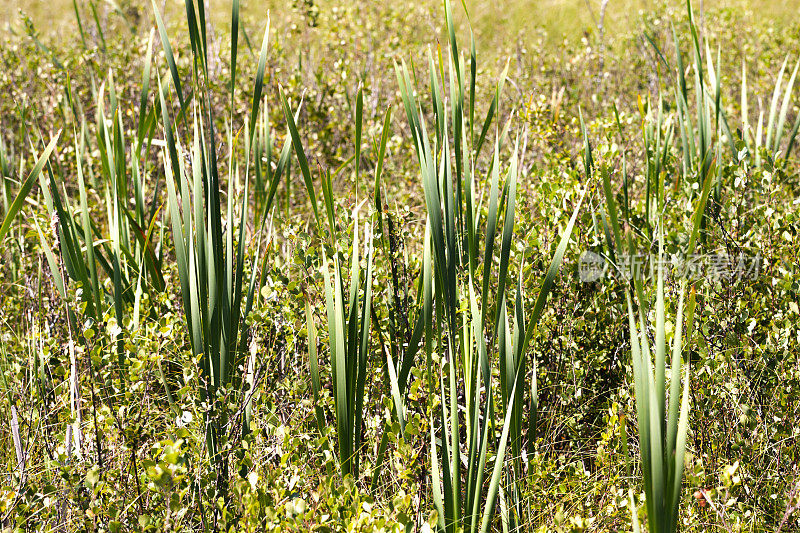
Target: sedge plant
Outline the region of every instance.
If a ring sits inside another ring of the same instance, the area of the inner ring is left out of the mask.
[[[650,533],[673,533],[677,531],[687,434],[689,429],[689,358],[683,356],[692,338],[697,287],[685,277],[680,279],[671,344],[669,345],[666,312],[668,305],[665,286],[664,213],[666,202],[663,180],[658,181],[659,190],[655,203],[659,215],[655,221],[658,249],[653,286],[647,291],[641,272],[636,268],[627,273],[621,256],[636,250],[631,230],[625,239],[608,169],[601,168],[606,208],[601,210],[607,245],[606,259],[626,280],[625,293],[631,351],[636,415],[642,480],[646,501],[647,526]],[[720,178],[713,162],[707,170],[700,194],[696,199],[687,241],[682,250],[683,257],[690,258],[698,246],[705,214],[714,183]],[[592,174],[594,163],[584,123],[584,162],[587,173]],[[629,499],[632,510],[634,531],[641,530],[633,494],[630,490]],[[643,201],[650,202],[649,190]]]
[[[534,372],[530,390],[523,380],[528,374],[527,350],[560,266],[583,198],[579,201],[559,243],[530,316],[526,319],[522,309],[522,281],[518,283],[513,329],[508,321],[507,298],[511,268],[518,181],[525,144],[515,140],[506,166],[501,166],[501,153],[507,143],[510,120],[501,129],[499,107],[506,71],[502,73],[482,124],[476,123],[477,56],[473,39],[467,62],[459,51],[450,3],[445,1],[445,27],[451,53],[435,62],[432,53],[427,54],[431,104],[434,121],[429,135],[406,63],[395,66],[401,95],[417,153],[427,213],[426,233],[423,264],[423,305],[425,321],[425,349],[431,395],[436,398],[430,430],[432,494],[440,531],[487,531],[491,526],[505,470],[505,451],[510,442],[518,459],[525,437],[531,445],[535,429],[523,427],[524,408],[529,401],[528,417],[535,423],[537,397]],[[485,219],[477,196],[479,166],[488,163],[487,178],[489,185]],[[520,523],[521,499],[515,489],[514,516],[503,510],[503,523]],[[498,391],[502,400],[502,427],[495,427],[495,395]],[[498,353],[502,368],[500,383],[493,377],[492,361]],[[493,128],[495,132],[494,149],[488,158],[482,155]],[[495,449],[494,467],[487,473],[491,447]],[[497,251],[499,255],[498,272],[493,272]],[[499,247],[494,243],[500,233]]]
[[[163,162],[167,177],[167,203],[191,351],[201,370],[201,399],[205,406],[205,430],[208,455],[217,477],[217,489],[225,498],[228,472],[227,451],[238,427],[242,436],[249,432],[252,414],[253,364],[248,351],[249,331],[245,321],[256,302],[262,280],[259,274],[268,256],[260,253],[260,236],[277,191],[277,185],[288,160],[290,143],[285,144],[270,183],[265,184],[256,212],[251,214],[251,158],[262,153],[257,147],[266,144],[258,135],[266,129],[258,126],[268,47],[269,20],[266,27],[252,90],[252,104],[248,120],[235,132],[233,110],[227,120],[226,153],[220,153],[215,129],[217,125],[208,85],[208,61],[204,2],[186,2],[186,12],[193,55],[192,102],[183,91],[181,81],[163,21],[154,3],[155,15],[179,110],[178,117],[172,118],[167,98],[170,93],[159,78],[159,94],[164,136]],[[230,99],[234,100],[239,19],[239,1],[233,1],[231,20]],[[223,194],[223,167],[220,160],[227,156],[227,200]],[[233,394],[241,398],[242,407],[231,412]],[[182,130],[190,139],[185,146],[181,141]]]
[[[333,179],[352,162],[355,176],[357,196],[362,155],[363,92],[360,87],[355,98],[355,148],[353,157],[349,158],[333,173],[327,170],[321,173],[320,182],[324,211],[321,217],[317,204],[317,192],[296,122],[298,113],[292,113],[288,101],[281,90],[281,98],[288,130],[312,206],[318,232],[322,240],[322,266],[331,378],[333,390],[337,451],[341,475],[359,479],[361,472],[361,452],[364,447],[362,426],[364,418],[365,388],[372,344],[370,338],[373,325],[374,308],[372,283],[375,253],[373,223],[364,224],[364,236],[366,268],[361,268],[359,224],[361,202],[353,211],[353,234],[341,253],[337,225],[336,205],[333,195]],[[404,426],[403,402],[405,386],[419,341],[419,335],[409,344],[402,360],[395,361],[387,352],[386,370],[394,401],[394,419],[400,422],[401,432]],[[324,433],[324,413],[319,403],[322,379],[317,349],[317,335],[310,303],[306,301],[306,311],[309,351],[309,362],[318,428]],[[374,173],[375,190],[379,191],[389,129],[390,112],[386,110]],[[388,433],[384,430],[373,475],[373,489],[379,476]],[[339,258],[348,248],[350,252],[349,288]],[[382,216],[379,208],[374,211],[380,228]],[[324,242],[326,233],[323,221],[327,221],[328,243]],[[381,241],[386,238],[381,230]],[[331,250],[331,259],[325,250]]]

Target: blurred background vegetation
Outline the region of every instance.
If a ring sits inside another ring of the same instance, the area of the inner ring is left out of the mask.
[[[572,38],[595,29],[602,12],[605,11],[605,29],[610,34],[626,32],[637,28],[642,14],[667,6],[678,9],[685,8],[685,2],[678,0],[661,1],[649,0],[470,0],[466,2],[476,34],[483,40],[494,39],[506,40],[540,27],[546,30],[551,40],[564,36]],[[0,23],[4,28],[18,26],[18,14],[21,10],[30,16],[36,26],[61,34],[69,34],[75,30],[75,14],[72,0],[1,0],[0,5]],[[762,21],[782,25],[797,24],[800,19],[800,11],[795,0],[705,0],[695,4],[696,9],[728,10],[738,13],[755,15]],[[271,0],[244,0],[241,7],[244,17],[263,18],[269,9],[274,13],[286,7],[286,2]],[[217,23],[228,22],[230,7],[224,0],[213,0],[206,3],[212,16]],[[183,2],[179,0],[157,0],[156,4],[166,12],[182,18]],[[109,8],[131,5],[149,11],[151,2],[144,0],[110,0],[107,4]],[[323,10],[342,3],[323,0],[311,3]],[[440,2],[433,0],[415,2],[438,10]],[[464,19],[459,10],[455,17]],[[88,2],[78,1],[79,7]]]

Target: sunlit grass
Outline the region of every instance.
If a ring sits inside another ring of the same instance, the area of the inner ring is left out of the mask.
[[[573,2],[493,5],[472,3],[454,16],[451,1],[431,7],[437,29],[422,62],[415,41],[382,58],[397,77],[379,80],[393,91],[385,97],[365,78],[353,84],[335,72],[342,99],[330,104],[323,77],[292,76],[295,53],[271,41],[267,16],[241,21],[238,0],[211,14],[213,37],[204,22],[203,2],[169,3],[165,12],[156,0],[141,9],[149,36],[140,87],[118,87],[113,69],[92,78],[89,111],[65,84],[61,134],[31,123],[26,141],[0,145],[3,178],[0,241],[12,242],[12,286],[37,299],[32,330],[68,342],[45,358],[26,348],[31,367],[0,372],[5,397],[12,399],[14,454],[19,486],[59,480],[27,467],[18,431],[37,432],[13,387],[22,382],[28,404],[62,402],[52,430],[66,443],[65,458],[45,465],[73,470],[90,487],[120,455],[112,436],[139,408],[133,389],[147,381],[148,415],[161,421],[155,451],[140,451],[138,431],[120,430],[136,483],[147,479],[151,493],[176,488],[168,506],[220,524],[249,518],[236,504],[276,508],[314,484],[386,504],[382,486],[412,487],[418,516],[405,519],[446,532],[508,530],[551,522],[535,499],[539,460],[556,449],[550,432],[568,408],[608,410],[609,421],[601,440],[625,442],[622,455],[577,438],[558,451],[567,463],[628,458],[625,417],[635,420],[634,468],[607,482],[628,489],[625,524],[638,528],[636,492],[650,533],[671,533],[692,511],[687,483],[699,483],[694,450],[695,407],[710,395],[694,387],[693,352],[710,351],[704,337],[694,338],[695,304],[701,333],[713,302],[711,283],[680,280],[676,298],[663,258],[704,252],[735,191],[730,182],[770,168],[781,180],[792,163],[780,156],[800,128],[793,101],[797,67],[784,60],[767,107],[757,103],[744,77],[731,94],[712,37],[701,38],[702,15],[676,11],[661,18],[691,22],[663,35],[675,46],[655,60],[661,82],[623,93],[585,123],[583,102],[599,100],[593,84],[576,83],[574,115],[545,118],[563,144],[538,145],[522,115],[519,93],[539,91],[546,75],[521,89],[514,59],[495,62],[516,33],[533,23],[576,35],[599,24],[597,5]],[[540,401],[570,375],[547,368],[563,353],[582,364],[590,352],[613,352],[595,341],[616,323],[613,407],[583,398],[546,398],[561,414],[540,410]],[[574,271],[565,262],[579,242],[602,254],[617,272],[626,253],[658,253],[658,271],[652,285],[637,277],[575,287]],[[297,478],[278,504],[257,497],[260,475],[295,469]],[[642,2],[609,3],[606,31],[640,27]],[[423,207],[404,221],[388,199],[403,178]],[[398,233],[412,256],[402,307],[396,272]],[[259,53],[240,44],[241,27],[256,20],[267,26]],[[334,127],[335,171],[314,148],[319,135]],[[586,297],[603,302],[606,323],[584,321]],[[292,400],[258,392],[283,381],[296,386]],[[300,377],[268,368],[277,357],[305,370]],[[283,323],[289,335],[267,343],[257,333]],[[0,363],[12,370],[15,346],[2,337]],[[129,489],[106,477],[105,495],[127,498]],[[195,477],[180,495],[180,470],[189,462]],[[95,19],[123,15],[81,2]],[[162,348],[183,368],[166,376]],[[546,495],[566,501],[579,499],[582,488]],[[306,187],[290,193],[291,164]],[[118,422],[101,428],[113,399]],[[158,345],[147,345],[146,328],[159,328]],[[49,372],[68,353],[69,370]],[[331,124],[336,105],[346,107],[339,124]],[[208,66],[224,55],[228,70]],[[237,67],[242,58],[258,66],[252,71]],[[126,527],[142,519],[122,512]],[[46,514],[31,495],[24,504]],[[105,516],[104,499],[92,513]],[[556,334],[566,350],[547,341]],[[659,45],[640,41],[652,53]]]
[[[492,46],[520,35],[523,39],[532,27],[543,27],[554,42],[563,35],[576,39],[588,31],[595,32],[600,18],[602,0],[503,0],[500,4],[486,0],[470,0],[466,2],[476,35],[480,36],[490,50]],[[71,31],[75,18],[72,0],[6,0],[0,4],[0,27],[19,26],[19,9],[29,15],[37,27],[48,27],[62,31]],[[667,5],[681,11],[685,3],[680,0],[658,2],[654,0],[609,0],[605,11],[604,28],[608,35],[630,31],[638,27],[640,20],[639,12],[653,11]],[[705,8],[727,8],[739,13],[752,11],[762,18],[780,24],[790,24],[800,18],[795,0],[705,0]],[[285,4],[276,0],[268,0],[264,2],[242,1],[241,11],[243,19],[260,18],[269,10],[274,13]],[[224,24],[228,21],[229,9],[225,2],[211,2],[209,17],[214,24]],[[166,7],[169,18],[182,19],[183,2],[157,2],[160,8]],[[113,9],[101,1],[96,1],[98,13],[103,17],[114,16]],[[140,7],[143,15],[147,15],[150,3],[145,0],[137,0],[134,4]],[[321,10],[341,4],[327,0],[317,4]],[[77,2],[86,16],[92,16],[87,2]],[[429,0],[431,14],[440,8],[440,2]],[[456,20],[464,22],[463,14],[455,13]]]

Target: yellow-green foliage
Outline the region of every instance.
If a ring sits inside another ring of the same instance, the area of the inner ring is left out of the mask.
[[[797,272],[800,100],[798,11],[790,0],[707,0],[690,15],[684,1],[599,0],[399,3],[325,0],[177,2],[55,0],[49,3],[5,1],[0,8],[0,335],[0,531],[515,531],[786,532],[800,529],[797,421],[800,417],[800,277]],[[631,257],[648,257],[654,276],[628,276]]]

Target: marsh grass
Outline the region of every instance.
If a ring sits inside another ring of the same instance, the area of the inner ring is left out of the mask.
[[[186,513],[190,526],[207,531],[272,522],[303,530],[315,520],[370,520],[383,511],[409,528],[425,523],[442,532],[568,527],[548,513],[561,504],[534,498],[559,492],[567,506],[608,504],[568,520],[575,529],[587,528],[612,505],[590,492],[627,486],[627,500],[600,527],[640,526],[635,494],[642,487],[648,531],[670,533],[695,510],[685,505],[687,484],[697,482],[697,454],[687,454],[695,416],[690,352],[712,349],[695,342],[695,310],[712,306],[708,284],[681,279],[673,291],[663,263],[668,253],[683,257],[708,250],[732,189],[727,177],[755,172],[788,173],[800,123],[793,105],[797,67],[786,57],[754,122],[747,63],[742,66],[739,131],[724,87],[726,64],[687,2],[687,35],[672,27],[672,65],[650,34],[658,68],[669,69],[668,88],[630,102],[600,103],[614,118],[584,120],[584,106],[563,130],[559,99],[547,115],[552,134],[583,136],[583,170],[569,149],[531,161],[535,140],[517,107],[520,78],[512,59],[498,64],[496,80],[478,50],[469,14],[443,4],[441,45],[429,50],[422,68],[397,53],[394,71],[402,112],[399,126],[365,73],[345,99],[347,121],[335,125],[335,154],[319,157],[319,119],[331,105],[322,71],[314,71],[320,91],[304,93],[300,76],[274,83],[287,62],[272,64],[269,21],[258,54],[244,37],[253,60],[252,81],[239,84],[243,7],[230,3],[229,64],[216,69],[218,36],[207,34],[216,15],[201,1],[188,1],[177,39],[155,1],[140,86],[128,87],[113,69],[92,79],[92,99],[85,109],[69,81],[63,87],[63,114],[72,127],[46,141],[33,125],[26,129],[27,148],[0,143],[3,218],[0,239],[14,244],[9,256],[15,285],[35,300],[25,314],[31,338],[0,342],[2,388],[11,408],[8,455],[12,499],[35,508],[19,522],[28,526],[46,510],[33,483],[58,479],[118,528],[152,525],[146,505],[164,510],[163,529]],[[609,325],[630,342],[630,356],[614,372],[631,371],[637,452],[630,462],[624,407],[626,388],[610,392],[615,404],[598,440],[551,443],[553,425],[583,425],[581,409],[597,409],[597,398],[555,397],[543,408],[541,376],[552,391],[568,374],[539,369],[564,356],[554,339],[565,342],[575,370],[605,345],[592,345]],[[565,267],[574,245],[589,239],[617,272],[625,255],[657,250],[659,268],[651,285],[640,278],[576,289]],[[115,43],[98,3],[73,4],[82,46],[110,54]],[[596,323],[568,315],[564,306],[587,297],[625,299]],[[416,232],[388,207],[395,192],[420,198]],[[279,364],[266,385],[258,380],[275,347],[257,333],[284,324]],[[24,436],[42,435],[50,460],[38,465],[27,454]],[[627,479],[614,473],[606,444],[622,440]],[[153,431],[128,412],[136,400],[158,421]],[[121,492],[124,509],[100,510],[113,490]],[[627,145],[620,153],[603,144],[612,136]],[[604,147],[597,164],[591,146],[595,138]],[[382,487],[401,488],[389,504]],[[34,241],[35,260],[25,255],[27,239]],[[396,191],[408,173],[411,191]],[[180,363],[166,365],[162,348]],[[308,382],[284,371],[308,372]],[[680,42],[691,44],[685,64]],[[639,111],[632,119],[616,107]]]
[[[217,489],[222,497],[227,498],[229,440],[239,438],[231,429],[239,426],[241,436],[249,433],[253,381],[252,364],[247,360],[249,336],[246,320],[260,291],[259,262],[261,229],[272,204],[283,167],[279,164],[262,202],[262,212],[251,215],[250,158],[262,152],[253,146],[263,146],[265,139],[256,140],[256,135],[267,130],[256,127],[261,103],[269,30],[267,23],[255,78],[249,122],[234,133],[233,116],[228,120],[227,143],[228,151],[227,202],[223,201],[219,159],[225,157],[216,142],[214,107],[206,85],[208,80],[207,36],[203,3],[194,4],[186,3],[193,57],[193,101],[188,107],[164,24],[154,3],[155,14],[181,115],[180,120],[172,121],[166,91],[159,77],[160,106],[165,137],[163,159],[167,176],[168,205],[186,323],[193,355],[199,361],[202,374],[201,396],[205,404],[205,431],[208,454],[217,475]],[[235,88],[239,15],[239,2],[232,4],[231,21],[230,98]],[[185,148],[180,141],[180,126],[187,126],[190,146]],[[256,234],[248,235],[247,226],[252,219]],[[242,164],[237,147],[240,142],[245,150]],[[243,407],[232,414],[230,404]],[[248,246],[252,239],[259,243],[255,249]]]

